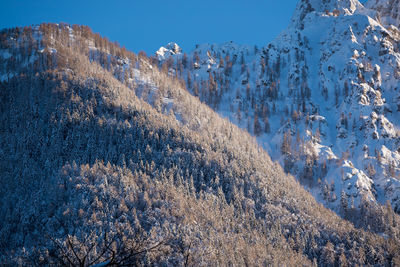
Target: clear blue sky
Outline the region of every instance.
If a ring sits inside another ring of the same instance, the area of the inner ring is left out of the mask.
[[[96,0],[0,0],[0,28],[6,28],[36,24],[44,22],[62,22],[87,25],[97,32],[113,41],[117,41],[131,51],[138,52],[143,50],[152,55],[159,47],[174,40],[186,51],[191,51],[195,44],[206,43],[220,43],[228,41],[233,41],[242,44],[250,44],[265,45],[283,30],[288,24],[298,0],[202,0],[198,1],[190,0]]]

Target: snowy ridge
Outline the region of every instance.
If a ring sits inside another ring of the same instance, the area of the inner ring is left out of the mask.
[[[291,24],[288,28],[295,28],[304,29],[304,19],[308,16],[312,15],[317,17],[322,15],[323,16],[331,16],[350,15],[361,12],[365,12],[363,5],[357,0],[328,0],[324,1],[316,0],[301,0],[298,4],[294,13],[292,17]]]

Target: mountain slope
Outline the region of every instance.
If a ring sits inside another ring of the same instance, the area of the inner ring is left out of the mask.
[[[287,172],[294,174],[312,193],[316,199],[343,216],[357,223],[360,217],[352,215],[363,209],[364,205],[385,204],[388,200],[395,211],[400,212],[399,151],[400,144],[399,123],[399,95],[398,91],[400,58],[399,49],[399,30],[383,17],[396,18],[398,7],[394,1],[369,1],[365,7],[356,0],[308,1],[299,1],[289,27],[265,48],[242,46],[230,43],[219,45],[201,45],[189,54],[175,54],[171,57],[161,58],[161,64],[170,69],[170,74],[184,78],[189,90],[214,109],[242,128],[257,136],[259,143],[267,150],[274,160],[278,160]],[[377,9],[382,15],[381,21],[375,20]]]
[[[285,174],[254,141],[250,136],[219,116],[188,93],[180,81],[168,76],[168,72],[160,70],[145,56],[132,54],[81,26],[44,24],[39,27],[1,31],[1,122],[0,180],[4,186],[0,189],[0,217],[6,218],[0,222],[0,258],[3,263],[51,265],[56,264],[75,265],[108,264],[163,265],[226,265],[265,264],[310,265],[313,260],[320,265],[345,264],[388,264],[397,262],[398,250],[396,226],[399,218],[388,210],[372,215],[373,219],[385,221],[384,227],[390,227],[387,239],[357,229],[317,203],[292,177]]]

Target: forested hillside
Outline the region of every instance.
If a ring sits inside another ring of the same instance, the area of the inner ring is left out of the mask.
[[[250,135],[219,116],[186,90],[184,82],[171,75],[168,68],[157,68],[159,63],[143,54],[136,55],[92,32],[88,27],[62,24],[43,24],[39,26],[1,30],[0,38],[0,183],[0,262],[9,265],[50,265],[87,266],[96,264],[111,265],[171,265],[175,266],[248,265],[328,266],[333,265],[399,265],[399,217],[390,209],[365,209],[373,225],[380,225],[380,235],[358,229],[321,205],[291,176],[286,174],[278,164],[271,161],[268,155]]]

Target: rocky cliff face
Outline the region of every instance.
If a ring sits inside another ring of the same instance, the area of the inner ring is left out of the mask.
[[[400,24],[400,1],[398,0],[371,0],[367,2],[366,7],[374,11],[375,11],[375,18],[384,25],[388,27],[393,26],[399,28]]]

